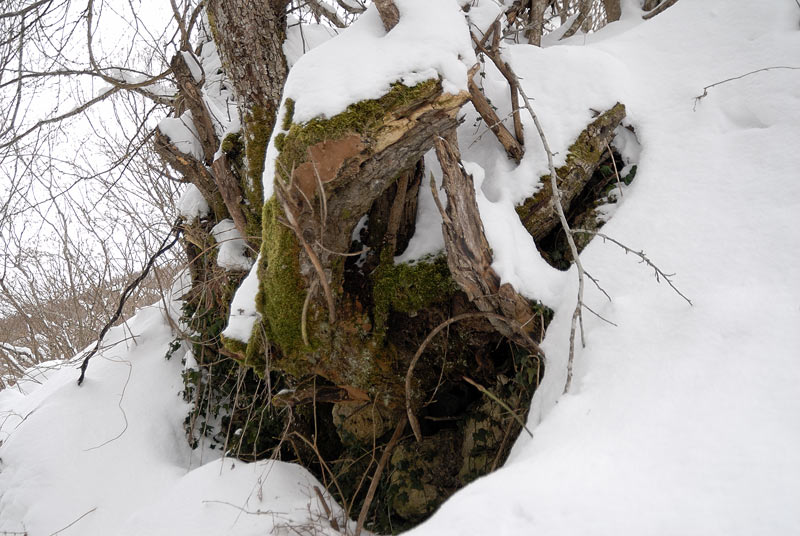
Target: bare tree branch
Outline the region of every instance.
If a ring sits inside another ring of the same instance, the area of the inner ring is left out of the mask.
[[[126,301],[133,291],[148,274],[157,259],[176,244],[182,232],[181,223],[180,219],[173,224],[170,234],[165,238],[160,247],[150,258],[147,264],[138,277],[135,279],[125,288],[120,297],[117,309],[110,319],[101,330],[95,345],[89,353],[84,357],[80,368],[81,372],[77,382],[80,386],[84,380],[86,370],[90,360],[98,351],[104,337],[110,328],[114,325],[121,315]],[[170,237],[174,238],[169,242]]]

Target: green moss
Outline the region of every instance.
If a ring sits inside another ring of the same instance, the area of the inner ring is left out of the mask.
[[[285,101],[285,112],[284,117],[282,123],[282,130],[288,131],[291,127],[293,120],[295,108],[295,101],[288,97]]]
[[[295,353],[304,347],[301,331],[301,317],[306,291],[299,269],[299,257],[300,247],[293,232],[277,220],[283,214],[277,200],[274,196],[264,204],[263,221],[263,237],[260,264],[258,268],[259,282],[259,290],[256,301],[258,310],[262,314],[269,341],[277,346],[284,355]]]
[[[286,138],[286,134],[284,133],[279,133],[275,138],[275,146],[279,152],[283,151],[283,150],[285,146]]]
[[[375,326],[378,331],[385,329],[385,323],[391,310],[406,313],[413,313],[434,304],[449,300],[458,287],[452,278],[444,255],[431,259],[423,259],[414,264],[395,264],[393,258],[389,255],[382,254],[381,263],[373,277],[373,289]]]
[[[358,134],[365,137],[371,136],[385,123],[387,114],[401,114],[406,106],[412,106],[442,90],[439,79],[431,79],[411,87],[406,86],[399,82],[392,84],[390,91],[379,99],[363,100],[348,106],[346,110],[330,119],[316,118],[302,124],[293,123],[284,121],[283,129],[287,131],[286,137],[281,143],[280,153],[276,165],[278,176],[287,182],[292,169],[306,160],[308,148],[322,141],[340,138],[348,134]],[[291,115],[288,108],[290,99],[287,99],[287,118],[294,113],[294,103],[291,104]]]
[[[225,153],[227,157],[235,161],[240,164],[240,159],[243,153],[244,145],[242,139],[241,133],[235,132],[237,133],[228,133],[223,140],[220,147],[223,153]]]
[[[261,237],[261,209],[263,202],[262,176],[263,172],[267,146],[272,133],[275,121],[275,111],[264,106],[255,106],[244,116],[244,130],[246,142],[245,151],[247,169],[245,175],[242,179],[242,187],[248,207],[245,211],[248,227],[247,232],[250,237]]]
[[[222,346],[231,353],[243,356],[245,355],[248,345],[238,340],[223,336],[221,337]]]

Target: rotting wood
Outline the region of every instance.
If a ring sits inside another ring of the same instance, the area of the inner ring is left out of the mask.
[[[617,102],[615,106],[600,115],[586,127],[569,149],[565,165],[557,169],[563,209],[568,213],[573,202],[584,188],[601,162],[606,146],[613,139],[615,130],[625,117],[625,106]],[[553,206],[553,190],[550,183],[550,178],[549,174],[541,179],[539,189],[534,195],[517,207],[517,211],[525,227],[536,241],[541,240],[559,225],[559,217]]]
[[[334,288],[341,283],[331,269],[340,257],[336,252],[346,252],[350,245],[352,231],[362,215],[367,213],[375,200],[394,183],[400,175],[414,169],[416,163],[431,148],[436,133],[453,128],[457,123],[456,114],[468,97],[465,93],[454,95],[444,94],[439,86],[416,102],[388,112],[382,125],[374,132],[367,136],[351,133],[342,138],[325,141],[311,147],[307,153],[309,160],[297,164],[291,175],[294,187],[288,190],[282,203],[284,211],[290,210],[295,216],[299,231],[310,244],[323,244],[315,252]],[[320,174],[324,189],[314,191],[303,183],[311,181],[303,178],[303,167],[306,163]],[[314,197],[325,197],[327,219],[322,222],[314,207]],[[301,272],[306,277],[313,272],[309,257],[304,255],[300,262]],[[327,153],[317,150],[318,145],[325,145],[341,149]]]
[[[473,182],[462,166],[454,131],[450,131],[449,139],[439,137],[435,143],[436,153],[443,171],[443,186],[448,198],[442,225],[449,269],[454,279],[476,307],[482,312],[499,314],[525,327],[524,334],[532,333],[536,323],[532,321],[535,316],[531,303],[516,292],[509,283],[501,284],[500,278],[491,266],[492,260],[491,249],[486,238],[476,201]],[[522,337],[518,330],[510,328],[509,323],[490,318],[493,327],[501,334],[532,351],[538,350],[530,347],[530,337]]]

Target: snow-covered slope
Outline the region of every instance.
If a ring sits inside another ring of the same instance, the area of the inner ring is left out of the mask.
[[[682,0],[664,13],[645,23],[630,4],[624,19],[589,37],[579,36],[545,48],[511,47],[506,56],[521,77],[555,150],[561,153],[591,117],[590,110],[623,101],[642,146],[637,177],[604,230],[658,263],[693,302],[692,308],[633,257],[596,239],[582,254],[584,265],[612,296],[611,302],[589,287],[587,303],[618,327],[586,315],[586,348],[578,351],[573,389],[563,397],[569,327],[577,286],[575,272],[554,273],[543,267],[513,212],[513,203],[530,192],[545,163],[532,127],[526,124],[528,154],[520,167],[512,170],[488,135],[470,148],[471,122],[462,129],[462,151],[480,185],[479,201],[500,274],[526,293],[546,299],[557,310],[543,346],[549,358],[544,382],[534,398],[529,421],[534,437],[520,436],[507,466],[460,491],[413,534],[662,535],[800,534],[800,283],[797,279],[800,245],[800,69],[766,70],[713,88],[697,103],[704,86],[769,66],[800,67],[800,9],[792,0]],[[331,532],[312,487],[319,484],[301,468],[279,463],[246,464],[217,459],[200,466],[184,441],[182,423],[187,410],[180,398],[180,355],[164,360],[172,335],[162,311],[152,307],[112,333],[107,343],[118,343],[93,361],[84,387],[75,386],[76,372],[71,366],[51,373],[41,386],[26,380],[19,391],[0,391],[0,533],[52,534],[73,535],[118,534],[255,535],[305,526]]]
[[[577,355],[576,378],[570,393],[563,396],[569,324],[576,293],[574,269],[543,344],[549,359],[544,384],[535,396],[529,421],[535,438],[522,434],[506,467],[457,494],[413,534],[662,535],[800,534],[800,283],[797,278],[800,250],[800,70],[775,69],[715,87],[693,107],[704,86],[768,66],[800,66],[800,9],[791,1],[682,1],[647,23],[624,19],[587,39],[577,37],[563,45],[537,50],[526,47],[512,49],[513,66],[519,70],[549,133],[557,130],[561,111],[576,101],[600,107],[615,99],[624,102],[643,147],[637,178],[604,232],[647,254],[666,271],[678,273],[673,281],[695,302],[693,308],[651,277],[652,272],[614,246],[597,240],[582,254],[584,265],[612,296],[612,303],[591,288],[589,305],[619,328],[586,314],[586,348]]]
[[[92,361],[83,386],[76,386],[76,370],[72,365],[39,377],[41,384],[23,380],[18,388],[0,391],[0,534],[48,535],[70,526],[58,534],[77,535],[259,535],[272,528],[284,530],[320,525],[325,516],[312,487],[323,487],[301,467],[279,462],[247,464],[229,459],[213,459],[201,466],[186,442],[182,424],[188,409],[177,394],[183,387],[180,374],[184,349],[177,350],[168,361],[165,356],[174,336],[161,308],[153,307],[142,310],[126,325],[111,329],[105,342],[106,350]]]

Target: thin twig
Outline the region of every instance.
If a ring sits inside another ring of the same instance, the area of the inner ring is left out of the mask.
[[[232,507],[240,511],[240,513],[243,513],[251,515],[261,515],[284,514],[279,512],[256,510],[256,511],[247,510],[239,506],[229,502],[216,500],[204,500],[203,503],[206,504],[220,504]]]
[[[598,290],[604,294],[609,301],[613,301],[611,297],[605,289],[599,284],[599,280],[598,280],[592,276],[586,271],[584,271],[584,275],[591,281],[592,281]]]
[[[466,376],[462,376],[463,380],[478,389],[482,393],[498,404],[509,413],[528,434],[532,439],[533,435],[532,432],[528,429],[522,418],[511,408],[496,395],[483,386]]]
[[[365,246],[361,251],[349,253],[338,252],[325,247],[319,240],[315,241],[315,245],[324,251],[333,255],[345,257],[355,257],[360,256],[370,251],[372,249],[368,246]]]
[[[391,452],[401,437],[406,425],[407,419],[403,416],[397,426],[389,441],[385,447],[372,478],[365,500],[359,515],[355,532],[355,536],[360,536],[370,506],[373,499],[383,471],[388,461]]]
[[[583,330],[582,315],[584,287],[584,271],[574,239],[561,202],[561,194],[558,184],[558,177],[554,166],[552,153],[541,125],[521,84],[517,84],[520,94],[523,98],[525,107],[533,119],[546,153],[550,172],[551,186],[553,194],[553,203],[556,208],[562,228],[565,232],[572,256],[578,272],[578,293],[576,306],[572,316],[570,334],[569,354],[567,368],[567,377],[564,389],[564,394],[568,391],[572,381],[575,349],[575,336],[578,323],[581,329],[581,342],[585,347],[585,342]]]
[[[129,423],[126,412],[122,406],[122,402],[124,398],[132,373],[132,365],[130,361],[122,360],[122,362],[128,365],[128,374],[118,401],[118,407],[122,414],[124,421],[123,429],[114,437],[98,445],[84,450],[86,452],[98,449],[120,438],[127,430],[129,426]]]
[[[313,488],[324,510],[332,528],[337,531],[341,530],[340,529],[338,523],[326,501],[319,487],[315,485]]]
[[[305,443],[315,454],[323,470],[323,477],[326,470],[331,478],[331,480],[337,491],[340,497],[345,497],[340,486],[335,474],[325,461],[316,444],[297,431],[294,431],[290,434],[297,437]]]
[[[696,110],[697,103],[703,98],[708,95],[707,90],[713,87],[743,78],[753,74],[766,71],[783,69],[788,70],[800,70],[800,67],[786,66],[772,66],[759,69],[737,76],[714,83],[704,87],[702,94],[695,97],[694,102],[693,111]],[[800,6],[800,0],[796,0],[798,3]]]
[[[94,507],[80,516],[76,519],[64,527],[50,534],[49,536],[55,536],[60,533],[61,533],[74,525],[88,515],[93,512],[97,510],[97,507]]]
[[[636,251],[622,243],[602,233],[595,231],[583,229],[573,229],[572,233],[588,234],[600,237],[605,241],[607,240],[623,249],[626,253],[630,253],[640,258],[642,262],[646,264],[652,268],[657,282],[663,279],[668,283],[670,287],[690,305],[693,305],[692,301],[686,296],[672,283],[671,279],[675,274],[668,274],[664,272],[647,257],[643,251]]]
[[[583,303],[583,307],[593,314],[598,318],[603,321],[613,326],[618,327],[618,325],[612,321],[609,320],[604,317],[598,313],[596,312],[587,305]]]
[[[613,152],[607,139],[605,144],[612,162],[618,188],[620,193],[620,197],[624,198],[620,176],[613,153]]]

